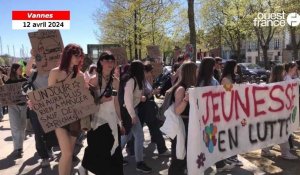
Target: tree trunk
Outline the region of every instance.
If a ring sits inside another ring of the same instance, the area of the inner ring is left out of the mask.
[[[195,27],[194,10],[194,0],[187,0],[188,2],[188,16],[189,22],[190,38],[190,43],[192,44],[193,48],[193,58],[191,58],[195,63],[196,61],[196,55],[197,51],[196,44],[196,32]]]
[[[155,45],[155,26],[153,18],[152,21],[152,45]]]
[[[137,42],[137,10],[134,10],[134,43],[135,57],[134,59],[137,59],[138,57]]]
[[[223,57],[222,52],[222,29],[219,25],[218,27],[219,33],[219,51],[220,49],[219,57],[223,58],[221,57]]]
[[[132,58],[132,42],[130,38],[128,42],[129,42],[129,47],[128,45],[129,49],[129,60],[133,59]]]
[[[139,55],[138,59],[141,60],[142,58],[142,29],[140,26],[138,29],[139,34],[138,37],[139,42],[138,40],[138,43],[139,47],[138,52],[139,50]],[[143,23],[142,22],[141,15],[140,10],[141,12],[140,7],[138,11],[138,16],[139,24]]]
[[[241,42],[240,37],[237,42],[237,52],[236,57],[237,55],[237,61],[238,63],[241,62]]]
[[[258,53],[258,61],[260,61],[260,56],[261,58],[260,54],[261,56],[260,51],[260,46],[259,39],[257,43],[257,47],[258,51],[257,49]],[[255,58],[255,60],[256,65],[257,63]]]
[[[293,60],[298,60],[298,51],[299,49],[297,44],[298,44],[296,40],[296,29],[295,27],[291,27],[290,25],[290,30],[291,44],[293,52],[292,51]]]
[[[265,69],[269,69],[269,65],[268,54],[268,46],[263,46],[262,49],[263,53],[263,57]]]
[[[137,59],[141,60],[142,58],[142,41],[141,30],[138,31],[140,31],[139,36],[139,58]]]

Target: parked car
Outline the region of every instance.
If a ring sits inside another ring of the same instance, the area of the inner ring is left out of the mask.
[[[253,82],[257,82],[257,83],[261,80],[265,81],[266,82],[271,72],[261,67],[256,64],[250,63],[238,63],[238,65],[240,68],[241,74],[243,77],[248,79],[248,81]]]

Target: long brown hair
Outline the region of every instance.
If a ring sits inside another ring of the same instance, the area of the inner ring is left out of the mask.
[[[283,81],[284,79],[283,75],[283,71],[285,70],[284,66],[281,64],[277,64],[279,65],[275,65],[272,69],[272,70],[270,78],[269,83],[273,83]]]
[[[197,84],[199,87],[203,80],[203,86],[209,86],[213,77],[213,73],[215,64],[215,62],[214,58],[210,57],[206,57],[208,58],[204,58],[201,63],[200,66],[198,73],[198,79]]]
[[[189,88],[195,86],[196,86],[197,80],[196,74],[197,70],[197,65],[193,62],[185,62],[187,63],[183,63],[179,69],[180,72],[179,79],[176,84],[172,87],[171,87],[169,91],[173,93],[171,94],[174,94],[176,89],[180,86],[183,86],[185,88]]]
[[[83,50],[79,45],[75,44],[68,44],[64,49],[62,53],[60,67],[59,65],[59,70],[64,71],[68,73],[69,73],[69,68],[71,64],[71,60],[73,55],[78,55],[83,56]],[[79,68],[82,61],[82,58],[79,64],[74,66],[73,69],[75,76],[79,72]]]
[[[16,80],[20,78],[21,77],[17,75],[17,71],[21,66],[21,65],[17,63],[13,63],[11,67],[10,74],[10,76],[9,76],[11,80]]]

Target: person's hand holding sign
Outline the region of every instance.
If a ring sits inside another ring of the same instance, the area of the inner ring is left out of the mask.
[[[183,100],[186,102],[189,102],[189,94],[186,90],[185,95],[185,96]]]
[[[28,108],[31,110],[33,110],[33,105],[30,99],[29,101],[28,99],[27,104]]]

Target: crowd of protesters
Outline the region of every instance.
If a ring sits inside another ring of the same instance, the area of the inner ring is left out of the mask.
[[[187,139],[175,138],[171,140],[171,151],[166,146],[166,142],[160,129],[162,121],[158,117],[158,107],[155,101],[155,96],[161,93],[162,87],[155,85],[155,77],[153,77],[153,67],[150,62],[143,62],[136,60],[127,65],[116,65],[116,58],[109,52],[102,52],[96,64],[92,64],[85,73],[80,71],[84,53],[82,48],[75,44],[69,44],[63,50],[60,63],[47,74],[40,73],[36,68],[34,55],[27,63],[26,72],[22,74],[22,66],[17,63],[12,64],[9,71],[0,66],[0,86],[13,83],[31,81],[35,90],[54,85],[59,82],[79,77],[84,78],[87,87],[93,95],[95,103],[98,107],[98,111],[90,117],[90,129],[86,132],[87,144],[79,171],[81,175],[90,172],[99,175],[123,175],[123,166],[129,163],[123,158],[122,149],[126,148],[130,154],[135,155],[136,170],[145,173],[152,173],[152,168],[144,160],[144,135],[143,126],[148,125],[152,142],[156,144],[159,156],[171,156],[171,163],[168,171],[168,175],[182,175],[186,173],[187,164],[186,156],[180,158],[177,154],[178,144],[187,145]],[[72,162],[75,145],[83,131],[79,120],[48,133],[44,132],[30,101],[23,103],[8,106],[8,112],[14,148],[14,153],[17,158],[22,157],[27,116],[31,124],[35,135],[36,150],[41,160],[41,167],[48,167],[54,156],[52,150],[53,146],[58,144],[61,151],[58,169],[60,175],[69,175],[72,171]],[[174,107],[175,114],[181,116],[184,126],[184,131],[188,133],[189,111],[189,98],[188,89],[194,87],[214,86],[238,83],[238,70],[237,62],[233,60],[223,62],[221,57],[205,57],[199,65],[181,55],[176,60],[172,66],[172,70],[169,74],[169,79],[165,82],[168,86],[164,94],[169,94],[171,103]],[[298,77],[299,64],[293,62],[282,65],[276,65],[272,67],[269,83],[291,80]],[[228,171],[234,167],[243,165],[236,155],[215,163],[218,171]],[[299,158],[291,153],[293,139],[291,135],[289,142],[280,145],[283,158],[291,160]],[[261,156],[273,156],[269,148],[263,148]],[[6,108],[0,105],[0,119],[1,121]]]

